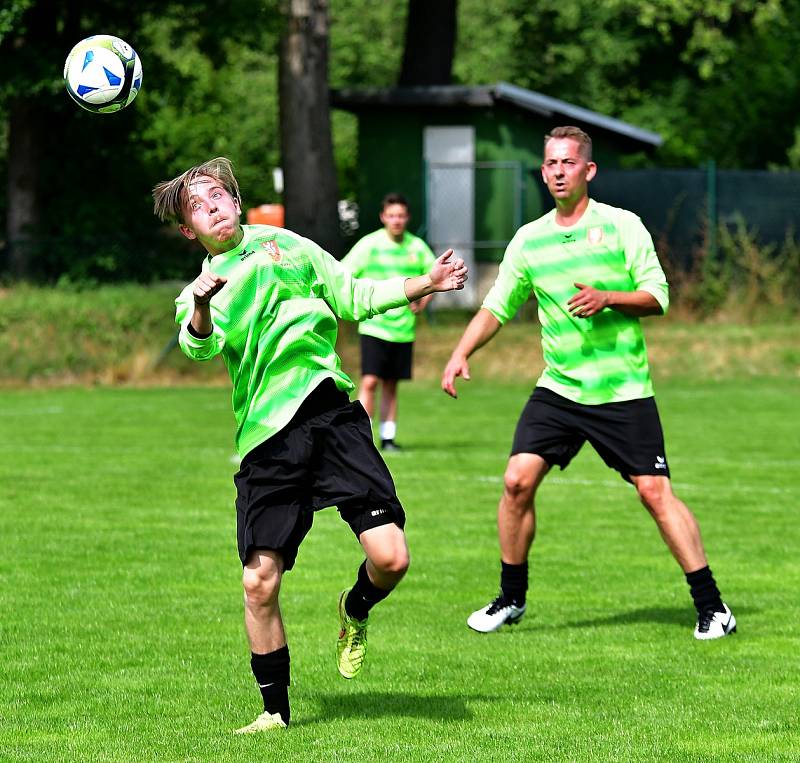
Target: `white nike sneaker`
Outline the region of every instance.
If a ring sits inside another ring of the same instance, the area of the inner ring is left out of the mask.
[[[505,624],[511,625],[518,623],[522,618],[526,610],[526,606],[517,607],[506,600],[502,593],[488,605],[472,613],[467,620],[467,625],[472,629],[479,632],[486,633],[499,630]]]
[[[736,620],[729,608],[723,603],[724,611],[721,612],[709,610],[700,614],[694,632],[694,638],[700,640],[708,640],[720,638],[736,631]]]

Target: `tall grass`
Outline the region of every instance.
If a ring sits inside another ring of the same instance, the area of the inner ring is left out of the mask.
[[[64,281],[52,288],[20,284],[0,290],[0,385],[35,383],[57,384],[74,382],[112,384],[123,382],[169,383],[185,379],[226,382],[220,363],[194,364],[175,351],[174,299],[183,285],[179,283],[102,285]],[[674,331],[681,335],[675,344],[687,333],[701,342],[707,333],[713,336],[717,361],[728,351],[741,354],[741,348],[733,340],[723,345],[716,326],[733,324],[757,334],[764,329],[771,336],[794,374],[800,352],[800,340],[785,335],[787,316],[800,316],[800,242],[791,233],[781,245],[759,245],[757,232],[738,219],[733,226],[720,226],[715,253],[706,241],[686,267],[659,243],[660,254],[671,286],[671,309],[667,320],[648,323],[648,331]],[[471,315],[467,312],[433,314],[422,321],[417,359],[420,374],[429,378],[437,376]],[[508,345],[512,357],[524,342],[526,356],[495,361],[500,376],[522,363],[531,370],[539,363],[535,303],[529,302],[493,345]],[[357,339],[353,326],[342,327],[339,350],[353,369],[357,367]],[[751,352],[747,362],[761,363]]]
[[[738,216],[731,225],[719,225],[716,252],[710,245],[708,234],[688,266],[675,265],[670,258],[666,258],[673,291],[673,305],[678,308],[683,316],[696,320],[733,317],[747,323],[787,313],[796,314],[800,312],[800,245],[793,231],[788,232],[781,245],[759,243],[758,230],[748,227],[744,219]]]

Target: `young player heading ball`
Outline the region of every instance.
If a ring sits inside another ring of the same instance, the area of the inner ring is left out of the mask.
[[[176,223],[185,237],[197,241],[207,253],[199,276],[176,299],[180,346],[191,359],[207,360],[220,353],[232,379],[237,448],[243,460],[235,477],[238,547],[243,569],[246,627],[251,649],[251,668],[263,695],[264,712],[236,733],[249,733],[287,726],[290,716],[288,695],[290,658],[278,602],[282,574],[292,568],[299,545],[311,527],[315,510],[335,505],[364,548],[365,558],[352,588],[339,596],[340,631],[337,647],[338,670],[347,679],[359,673],[365,656],[367,618],[371,607],[386,597],[405,574],[409,559],[403,528],[406,519],[389,472],[373,443],[369,419],[361,404],[348,399],[354,385],[343,372],[335,348],[338,317],[356,321],[436,292],[462,289],[467,276],[465,264],[448,250],[436,260],[426,275],[377,282],[353,277],[350,271],[311,241],[288,230],[270,226],[240,224],[241,204],[238,185],[229,160],[219,157],[196,166],[154,188],[155,213],[163,220]]]

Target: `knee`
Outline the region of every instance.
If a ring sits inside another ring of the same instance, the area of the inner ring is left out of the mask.
[[[510,505],[520,510],[526,510],[532,501],[534,489],[534,481],[531,476],[515,468],[508,468],[505,473],[504,478],[504,491]]]
[[[636,482],[636,487],[640,500],[647,510],[657,519],[661,518],[667,513],[669,506],[669,500],[671,493],[668,480],[662,477],[639,477]]]
[[[281,576],[280,572],[276,566],[262,566],[255,568],[246,567],[243,573],[242,583],[247,604],[256,607],[265,607],[272,606],[277,603],[280,588]]]
[[[373,554],[370,560],[381,575],[387,575],[398,579],[404,576],[408,569],[410,564],[410,556],[405,544],[398,544],[397,546],[384,550],[378,555]]]
[[[360,388],[362,392],[375,393],[377,389],[379,381],[378,377],[373,375],[366,375],[362,377],[361,384]]]

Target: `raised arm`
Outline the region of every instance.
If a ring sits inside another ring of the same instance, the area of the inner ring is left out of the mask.
[[[441,382],[442,389],[453,398],[457,398],[455,379],[460,376],[466,380],[470,380],[468,358],[478,349],[491,340],[503,324],[488,310],[482,307],[471,320],[451,356],[444,370]]]
[[[406,295],[410,303],[437,292],[444,292],[463,289],[467,276],[468,271],[463,259],[453,257],[453,249],[448,249],[434,261],[433,265],[427,274],[406,279],[404,286]]]
[[[190,324],[197,337],[205,337],[212,333],[213,329],[210,308],[210,300],[217,292],[221,290],[228,280],[210,271],[203,271],[194,282],[192,292],[194,300],[194,308]]]

